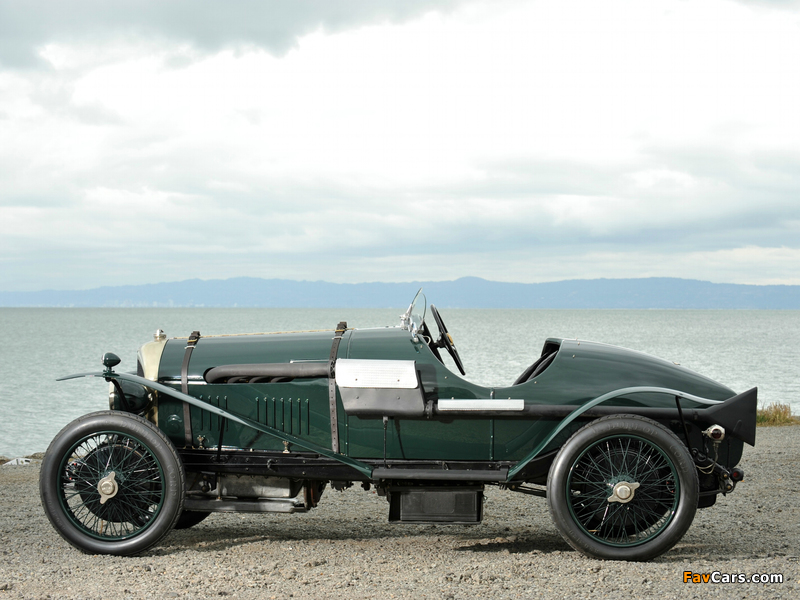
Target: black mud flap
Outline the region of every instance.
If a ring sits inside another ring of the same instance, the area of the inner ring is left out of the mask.
[[[757,387],[752,389],[731,398],[720,404],[713,405],[702,412],[704,419],[711,423],[718,424],[724,428],[728,434],[752,446],[755,446],[756,428],[757,398]]]

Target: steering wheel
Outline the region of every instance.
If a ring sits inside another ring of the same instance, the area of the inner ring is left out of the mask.
[[[435,342],[431,341],[431,348],[435,355],[439,358],[437,349],[442,347],[446,349],[453,359],[458,369],[462,375],[465,375],[465,371],[452,337],[449,333],[438,311],[432,303],[430,308],[440,333],[439,339]]]
[[[438,346],[434,340],[429,328],[426,322],[422,321],[419,331],[422,335],[423,339],[428,340],[428,345],[430,349],[436,358],[440,363],[444,364],[438,349]]]

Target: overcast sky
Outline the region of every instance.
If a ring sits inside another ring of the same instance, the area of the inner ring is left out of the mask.
[[[443,280],[472,275],[500,281],[535,282],[569,279],[667,276],[739,283],[800,283],[800,4],[776,1],[426,1],[162,2],[49,2],[0,0],[0,290],[64,289],[243,276],[341,282]]]

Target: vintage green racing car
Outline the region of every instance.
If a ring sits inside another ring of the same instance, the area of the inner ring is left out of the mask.
[[[570,339],[546,339],[540,356],[511,384],[486,388],[466,381],[458,351],[437,309],[418,293],[397,327],[358,329],[341,322],[332,330],[260,334],[203,336],[194,331],[189,337],[168,339],[161,330],[139,350],[136,374],[113,370],[121,359],[108,352],[103,357],[104,370],[65,377],[99,376],[110,383],[110,410],[88,414],[67,425],[50,444],[41,468],[40,489],[44,509],[55,529],[72,545],[88,553],[132,555],[157,544],[172,528],[189,527],[218,511],[304,513],[317,506],[326,488],[373,487],[388,500],[389,521],[400,523],[480,523],[486,485],[546,498],[555,525],[569,545],[592,558],[645,561],[668,551],[687,531],[698,508],[710,507],[744,478],[739,463],[744,443],[755,445],[757,389],[739,393],[674,363],[614,346]],[[450,354],[460,374],[444,365],[442,351]]]

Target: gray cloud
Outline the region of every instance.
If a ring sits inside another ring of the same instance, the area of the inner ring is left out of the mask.
[[[0,2],[0,64],[7,68],[32,68],[44,66],[36,51],[43,45],[54,42],[75,43],[100,43],[119,38],[163,40],[189,44],[201,53],[212,53],[224,48],[256,46],[280,56],[294,46],[298,37],[318,29],[334,32],[385,21],[401,22],[431,11],[448,11],[471,0],[294,0],[287,2],[272,0],[245,0],[234,2],[221,2],[214,0],[174,0],[167,2],[156,0],[131,1],[80,0],[75,2],[63,2],[56,0],[32,0],[23,2]]]
[[[135,136],[109,151],[100,166],[94,165],[69,177],[74,189],[104,189],[127,192],[135,198],[147,189],[167,195],[179,210],[128,215],[118,210],[134,200],[120,200],[99,218],[110,228],[121,228],[120,248],[142,236],[127,234],[122,226],[125,222],[153,232],[155,246],[170,238],[186,246],[186,255],[209,253],[209,241],[231,250],[214,250],[219,256],[249,248],[256,256],[267,251],[274,254],[323,252],[346,256],[367,252],[372,256],[462,253],[466,247],[475,252],[493,252],[501,246],[508,251],[549,249],[572,253],[595,249],[626,251],[633,248],[665,251],[734,248],[745,245],[797,247],[797,224],[800,219],[800,181],[787,180],[778,186],[762,169],[800,172],[800,161],[794,156],[715,154],[713,160],[701,161],[709,149],[651,149],[634,163],[602,166],[576,161],[516,161],[478,165],[485,176],[479,183],[420,184],[415,182],[392,189],[330,179],[312,173],[302,182],[277,176],[244,176],[209,148],[179,149],[164,157],[147,151],[164,142],[163,138]],[[5,204],[21,206],[75,207],[80,192],[65,190],[55,178],[48,185],[27,183],[17,196],[3,194]],[[691,202],[666,184],[643,189],[630,185],[630,174],[655,169],[685,174],[702,183],[691,192]],[[551,208],[561,202],[567,206],[575,197],[587,199],[609,223],[601,227],[590,219],[556,218]],[[626,201],[639,209],[634,215],[618,204]],[[217,182],[237,182],[241,189],[227,188]],[[269,246],[264,240],[283,240]]]
[[[800,6],[800,0],[734,0],[737,2],[750,6],[754,6],[771,9],[795,9]]]
[[[403,102],[392,103],[400,90],[392,87],[405,70],[416,76],[422,63],[414,60],[386,73],[384,92],[365,97],[347,76],[351,62],[314,63],[327,78],[275,79],[274,87],[285,91],[286,103],[236,102],[243,97],[270,98],[273,92],[242,86],[241,94],[223,94],[218,103],[202,103],[229,80],[201,69],[219,58],[226,74],[246,60],[281,63],[247,49],[258,46],[280,56],[303,34],[321,28],[329,31],[418,17],[430,9],[453,10],[460,2],[365,2],[238,3],[234,5],[198,2],[82,3],[0,2],[0,66],[37,66],[38,49],[50,42],[64,42],[66,59],[58,68],[6,70],[8,103],[0,113],[0,130],[7,142],[0,161],[0,225],[0,281],[5,289],[75,288],[242,275],[342,281],[441,279],[470,275],[503,280],[533,281],[591,277],[678,276],[742,282],[795,281],[800,223],[800,154],[792,149],[790,133],[753,147],[745,140],[751,109],[731,112],[712,133],[670,135],[658,128],[638,130],[610,127],[594,150],[581,152],[581,144],[596,133],[593,98],[579,103],[589,116],[578,129],[545,128],[525,127],[525,118],[542,110],[532,87],[509,85],[520,80],[512,70],[496,80],[494,62],[473,73],[475,56],[465,52],[453,67],[476,85],[430,90],[430,79],[407,77]],[[509,111],[515,119],[497,119],[508,103],[496,103],[496,84],[532,101]],[[246,51],[198,62],[196,81],[176,70],[225,47]],[[425,24],[414,24],[395,57],[415,48]],[[69,66],[72,51],[84,58],[102,55],[101,65]],[[465,102],[485,85],[493,97],[473,104]],[[174,81],[198,83],[194,93],[176,93]],[[135,79],[137,68],[151,69],[152,78]],[[784,119],[796,126],[796,112],[787,109]],[[385,120],[369,116],[387,104]],[[143,110],[130,109],[143,91]],[[106,44],[128,37],[132,45]],[[457,127],[435,127],[450,118]],[[255,70],[242,81],[259,80]],[[375,72],[383,72],[384,62],[376,61]],[[196,116],[182,121],[184,109]],[[470,150],[460,154],[459,140]]]

